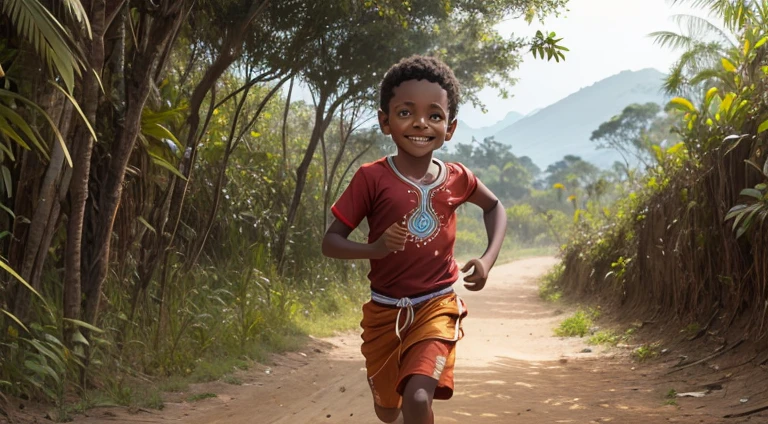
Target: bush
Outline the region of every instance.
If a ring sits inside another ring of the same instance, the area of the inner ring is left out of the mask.
[[[554,330],[556,336],[563,337],[582,337],[588,333],[593,323],[594,313],[590,311],[578,310],[573,316],[566,319],[561,323],[559,327]]]
[[[542,277],[542,280],[539,286],[539,297],[546,301],[554,302],[559,300],[563,294],[559,285],[559,281],[564,271],[565,267],[562,263],[558,263],[552,270]]]

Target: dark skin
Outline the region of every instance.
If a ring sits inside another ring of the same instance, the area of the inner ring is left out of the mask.
[[[388,111],[379,110],[378,115],[380,127],[383,133],[392,137],[397,146],[397,154],[394,158],[396,167],[408,178],[418,183],[429,184],[438,177],[439,169],[432,159],[432,153],[452,137],[457,125],[456,119],[448,115],[449,106],[447,92],[438,84],[423,80],[408,80],[396,87]],[[460,270],[465,273],[472,272],[464,278],[464,286],[471,291],[479,291],[485,286],[488,274],[499,254],[506,228],[506,213],[498,198],[479,180],[477,188],[467,201],[480,207],[484,213],[484,221],[488,238],[488,245],[483,255],[467,262]],[[335,219],[329,227],[322,242],[322,251],[325,256],[340,259],[381,259],[396,251],[404,251],[407,229],[398,223],[394,223],[373,243],[359,243],[347,239],[353,229]],[[387,423],[422,424],[433,424],[432,401],[438,381],[429,376],[413,375],[408,379],[403,393],[402,410],[397,408],[384,408],[374,405],[376,413],[380,420]]]

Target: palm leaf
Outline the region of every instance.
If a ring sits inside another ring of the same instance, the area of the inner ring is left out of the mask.
[[[39,106],[25,97],[13,92],[0,88],[0,98],[4,97],[21,102],[22,103],[38,112],[49,124],[53,132],[55,137],[60,144],[64,152],[66,160],[70,167],[72,167],[72,160],[62,135],[50,116]],[[44,151],[43,153],[47,155]]]
[[[37,0],[4,0],[2,7],[3,13],[9,17],[18,34],[32,45],[51,71],[55,68],[70,92],[74,89],[75,74],[80,75],[81,62],[75,54],[74,43],[69,33],[53,15]],[[65,3],[74,3],[74,0],[70,0]]]
[[[683,14],[673,15],[672,19],[682,28],[686,28],[688,36],[694,39],[702,41],[707,40],[714,40],[721,44],[731,47],[735,47],[735,43],[732,36],[718,26],[706,19],[698,16]]]
[[[81,0],[61,0],[62,5],[65,7],[69,15],[73,17],[76,21],[85,27],[88,37],[91,38],[92,34],[91,28],[87,12],[80,1]]]
[[[676,49],[688,49],[696,43],[696,40],[691,36],[670,31],[656,31],[648,35],[654,38],[654,43],[658,44],[661,47]]]
[[[17,273],[16,273],[14,269],[9,266],[4,260],[0,259],[0,268],[4,270],[10,274],[23,285],[29,290],[45,304],[47,309],[49,310],[47,303],[37,290],[36,290],[28,283]]]

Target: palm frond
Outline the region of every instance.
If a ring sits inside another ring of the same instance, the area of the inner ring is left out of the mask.
[[[762,9],[759,1],[749,0],[670,0],[671,4],[686,4],[694,8],[707,9],[711,16],[718,16],[722,18],[727,29],[735,31],[743,27],[746,21],[754,18],[755,12],[760,13]]]
[[[663,83],[663,88],[666,93],[670,95],[680,96],[682,87],[687,83],[687,81],[684,76],[682,63],[679,59],[672,66],[668,74]]]
[[[715,80],[721,83],[725,80],[722,75],[722,71],[715,69],[704,69],[693,76],[690,80],[690,85],[698,85],[702,83],[709,82]],[[715,85],[710,83],[709,86]]]
[[[70,35],[57,19],[37,0],[4,0],[2,12],[9,17],[18,34],[32,45],[51,71],[55,68],[70,92],[74,89],[75,74],[80,75],[81,62],[75,54],[74,43]]]
[[[672,17],[679,27],[687,29],[687,35],[692,38],[701,41],[710,40],[714,40],[728,46],[735,47],[734,37],[712,22],[704,18],[698,16],[683,14],[679,14]]]
[[[83,6],[80,0],[61,0],[62,4],[67,11],[67,14],[75,19],[79,24],[83,25],[86,30],[88,37],[91,38],[92,34],[91,28],[87,12]]]
[[[657,31],[649,34],[649,36],[654,38],[654,43],[660,45],[658,46],[674,49],[689,49],[696,41],[693,37],[683,34],[676,33],[671,31]]]
[[[707,8],[712,7],[713,4],[721,2],[718,0],[670,0],[670,3],[674,5],[677,4],[686,4],[692,7],[697,8]]]

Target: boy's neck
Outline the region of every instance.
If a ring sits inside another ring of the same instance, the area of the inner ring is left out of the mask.
[[[439,167],[434,163],[432,153],[420,157],[416,157],[398,152],[393,158],[398,171],[405,176],[416,182],[428,184],[432,182],[438,177]]]

